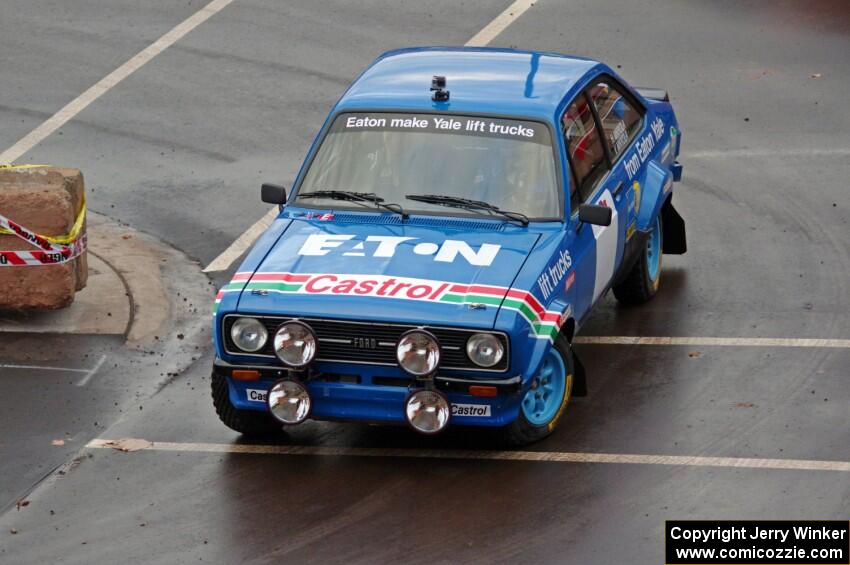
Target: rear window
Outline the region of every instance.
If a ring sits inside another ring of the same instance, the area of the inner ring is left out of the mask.
[[[629,145],[642,128],[642,114],[627,99],[619,89],[609,80],[603,80],[594,84],[588,91],[597,111],[604,132],[604,136],[613,160],[617,159]]]

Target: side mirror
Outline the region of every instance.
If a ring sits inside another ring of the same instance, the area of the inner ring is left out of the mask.
[[[612,209],[606,206],[589,204],[580,204],[578,211],[579,222],[602,226],[608,226],[611,224],[612,216]]]
[[[261,200],[266,203],[282,205],[286,203],[287,198],[286,189],[282,185],[268,184],[265,183],[261,185]]]

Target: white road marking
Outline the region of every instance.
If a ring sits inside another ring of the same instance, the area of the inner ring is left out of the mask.
[[[83,369],[60,367],[40,366],[30,365],[8,364],[0,364],[0,368],[16,369],[29,370],[46,370],[61,371],[72,372],[87,373],[89,370]]]
[[[823,148],[819,149],[803,148],[797,149],[784,149],[780,150],[758,149],[741,149],[688,152],[683,153],[682,160],[693,159],[712,159],[735,158],[754,158],[777,157],[781,158],[796,157],[839,157],[850,156],[850,148]]]
[[[152,442],[141,450],[176,452],[223,453],[347,457],[371,457],[518,461],[570,463],[595,463],[706,467],[850,472],[850,461],[842,461],[692,456],[562,452],[498,451],[378,448],[229,444],[207,443]],[[89,442],[86,447],[94,449],[111,449],[119,440],[96,439]]]
[[[465,46],[475,47],[486,46],[500,34],[514,21],[524,14],[527,10],[533,6],[536,0],[516,0],[512,4],[467,42]]]
[[[260,220],[255,223],[245,232],[236,239],[230,246],[203,269],[203,272],[214,272],[227,270],[233,262],[249,248],[253,243],[272,223],[279,213],[278,208],[274,207],[267,212]]]
[[[215,272],[227,270],[254,242],[272,222],[279,212],[276,207],[271,210],[231,244],[228,248],[203,269],[204,272]],[[486,46],[533,5],[535,0],[516,0],[512,4],[467,42],[464,46],[473,47],[481,47]]]
[[[82,387],[86,386],[91,379],[97,372],[101,367],[106,359],[106,355],[101,355],[100,359],[97,362],[94,367],[87,372],[75,386]]]
[[[0,155],[0,163],[12,163],[26,153],[100,97],[166,49],[171,46],[195,28],[229,5],[234,0],[213,0],[191,16],[95,84],[64,107],[55,114]]]
[[[756,347],[792,347],[815,348],[831,348],[850,349],[850,339],[819,339],[797,338],[756,338],[734,337],[651,337],[629,336],[577,336],[572,342],[579,344],[614,345],[666,345]]]

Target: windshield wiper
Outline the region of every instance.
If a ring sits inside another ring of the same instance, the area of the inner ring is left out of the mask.
[[[362,204],[371,203],[377,207],[382,208],[401,215],[402,219],[407,219],[408,215],[398,203],[385,203],[383,198],[378,196],[374,193],[370,193],[341,190],[317,190],[298,194],[296,198],[324,198],[336,200],[344,200]]]
[[[428,194],[420,195],[413,194],[405,196],[408,199],[426,203],[470,210],[473,211],[480,210],[488,212],[492,214],[500,215],[510,220],[516,221],[524,226],[528,225],[529,221],[528,217],[522,213],[503,210],[492,204],[482,201],[444,195]]]

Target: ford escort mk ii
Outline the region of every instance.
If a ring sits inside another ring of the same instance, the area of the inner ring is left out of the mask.
[[[680,179],[678,123],[664,90],[633,89],[601,62],[555,54],[502,49],[420,48],[384,53],[351,85],[333,109],[311,147],[290,194],[280,185],[262,185],[262,200],[279,205],[280,213],[217,297],[214,318],[215,359],[212,382],[214,405],[224,424],[244,434],[264,434],[309,419],[407,424],[426,435],[457,425],[500,427],[512,444],[527,444],[549,435],[565,415],[570,397],[585,393],[584,374],[570,344],[594,306],[609,289],[622,304],[648,302],[659,291],[663,253],[685,253],[685,225],[672,203],[673,183]]]

